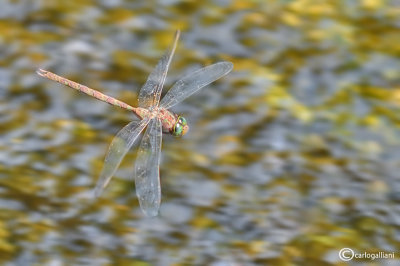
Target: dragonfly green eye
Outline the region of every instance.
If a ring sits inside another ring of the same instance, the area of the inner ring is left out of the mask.
[[[181,116],[178,116],[177,120],[173,128],[172,133],[173,136],[180,137],[186,134],[187,130],[188,132],[189,127],[185,118]]]

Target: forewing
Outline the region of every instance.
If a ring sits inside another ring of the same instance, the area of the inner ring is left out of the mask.
[[[142,139],[137,156],[135,167],[135,181],[136,191],[142,211],[148,216],[157,216],[160,205],[161,199],[161,191],[159,175],[159,167],[161,151],[162,135],[162,126],[161,122],[158,118],[154,118],[150,122]]]
[[[163,98],[160,103],[160,107],[167,109],[173,106],[182,101],[200,89],[223,76],[230,72],[233,68],[233,64],[230,62],[221,62],[214,64],[198,70],[186,76],[180,80],[176,82]]]
[[[144,119],[139,122],[135,121],[131,122],[119,131],[112,141],[109,147],[105,160],[103,168],[95,188],[94,192],[96,197],[100,195],[109,182],[116,171],[121,162],[123,158],[132,146],[137,138],[143,130],[148,123],[150,119]]]
[[[160,98],[163,86],[166,78],[169,66],[177,45],[178,40],[180,35],[179,29],[175,34],[174,40],[172,46],[164,55],[160,60],[155,68],[149,76],[146,82],[140,91],[138,100],[139,106],[143,108],[147,108],[158,105]]]

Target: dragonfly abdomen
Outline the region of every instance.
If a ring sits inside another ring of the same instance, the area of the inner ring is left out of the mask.
[[[98,91],[65,78],[57,75],[49,71],[44,70],[42,69],[38,69],[37,72],[39,75],[67,86],[93,97],[102,101],[118,107],[132,111],[135,113],[135,108],[121,101],[110,96],[104,94]]]

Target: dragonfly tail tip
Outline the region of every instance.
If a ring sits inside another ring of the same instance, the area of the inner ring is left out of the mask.
[[[48,73],[48,71],[44,70],[40,68],[36,70],[36,73],[41,76],[45,76],[46,73]]]

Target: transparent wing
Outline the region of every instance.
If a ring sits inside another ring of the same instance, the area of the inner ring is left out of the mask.
[[[146,82],[140,91],[138,100],[139,104],[139,107],[146,108],[158,105],[160,99],[161,93],[167,74],[168,69],[172,58],[175,51],[180,34],[180,30],[176,31],[173,43],[171,49],[168,50],[160,60],[157,65],[153,71],[149,76]]]
[[[180,80],[176,82],[163,98],[160,103],[160,107],[167,109],[173,106],[182,101],[200,89],[223,76],[230,72],[233,68],[233,64],[230,62],[221,62],[214,64],[198,70],[186,76]]]
[[[159,167],[161,151],[162,135],[162,127],[161,122],[158,118],[154,118],[150,122],[141,142],[138,153],[135,166],[135,181],[136,191],[142,211],[148,216],[157,216],[161,200],[161,191],[159,175]]]
[[[94,193],[96,197],[100,195],[109,182],[116,171],[122,160],[140,134],[148,123],[150,119],[144,119],[139,122],[135,121],[131,122],[118,132],[112,141],[109,147],[105,160],[103,168],[95,188]]]

